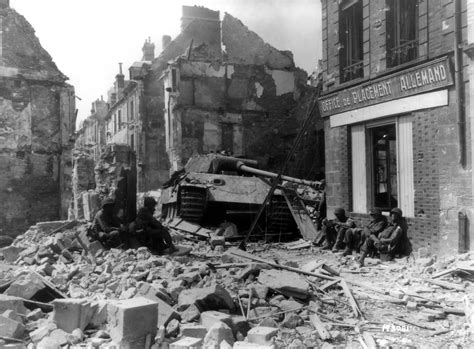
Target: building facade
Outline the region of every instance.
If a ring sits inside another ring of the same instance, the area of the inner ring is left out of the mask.
[[[66,83],[67,77],[60,72],[50,56],[42,47],[31,26],[26,19],[9,6],[9,0],[1,0],[0,5],[0,234],[16,235],[23,232],[31,225],[39,221],[56,220],[67,217],[68,204],[71,197],[71,180],[73,137],[76,116],[74,88]]]
[[[79,127],[79,129],[76,134],[75,149],[88,153],[94,161],[98,160],[106,143],[106,126],[105,121],[108,110],[108,104],[101,98],[92,103],[91,115],[84,120]]]
[[[409,221],[409,236],[416,247],[429,247],[432,252],[450,254],[467,250],[474,246],[469,234],[469,223],[472,218],[472,149],[468,91],[468,62],[461,45],[467,34],[466,2],[455,0],[361,0],[334,1],[322,0],[324,92],[318,103],[325,124],[327,195],[329,213],[341,205],[363,224],[369,220],[368,211],[373,207],[381,208],[386,214],[394,207],[400,207]]]

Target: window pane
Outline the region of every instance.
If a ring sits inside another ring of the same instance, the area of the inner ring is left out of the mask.
[[[394,207],[398,207],[398,195],[397,170],[396,131],[395,124],[391,124],[373,128],[370,129],[370,134],[373,152],[372,156],[373,170],[373,200],[374,206],[385,210],[389,210]]]
[[[363,38],[362,15],[362,1],[357,1],[345,7],[341,7],[340,14],[339,42],[340,46],[339,56],[340,62],[340,77],[341,83],[363,76]]]
[[[413,60],[418,57],[418,0],[387,0],[386,24],[387,26],[386,34],[387,56],[387,67],[393,67]]]

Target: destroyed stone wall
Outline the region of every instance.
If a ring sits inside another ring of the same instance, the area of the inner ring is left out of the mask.
[[[73,87],[64,83],[66,77],[59,71],[49,55],[41,46],[30,24],[14,10],[7,7],[0,10],[2,29],[1,33],[3,49],[0,55],[0,144],[0,189],[1,193],[0,208],[0,234],[16,235],[39,220],[53,220],[66,217],[68,204],[71,196],[71,177],[72,163],[71,158],[72,140],[75,124],[75,100]]]
[[[306,86],[307,73],[295,67],[291,54],[276,49],[267,44],[235,18],[226,14],[222,23],[222,40],[226,48],[223,62],[215,61],[211,55],[202,55],[202,50],[195,49],[185,58],[176,59],[164,75],[164,82],[166,90],[165,101],[167,147],[171,163],[171,172],[181,169],[194,153],[226,151],[236,156],[250,157],[260,161],[263,166],[271,170],[278,171],[291,147],[306,113],[306,109],[300,107],[303,94],[306,99],[302,104],[306,106],[311,102],[312,89]],[[323,167],[324,157],[320,156],[321,160],[315,167],[318,171]],[[315,123],[308,132],[315,138]],[[308,154],[314,151],[314,147],[310,146],[311,151],[306,151],[303,157],[309,158]],[[171,75],[176,73],[177,87],[172,86],[174,77]],[[301,158],[297,167],[303,168]],[[322,121],[318,128],[322,130]],[[319,146],[325,143],[320,141]]]
[[[127,144],[107,144],[105,150],[95,168],[95,174],[96,192],[99,196],[100,200],[110,197],[115,198],[115,210],[119,217],[125,222],[130,222],[135,219],[137,190],[136,181],[136,161],[134,153]]]
[[[239,20],[231,15],[226,13],[223,19],[222,26],[222,42],[225,47],[226,59],[230,63],[260,65],[264,65],[273,69],[290,69],[295,68],[292,52],[286,51],[279,51],[267,43],[255,33],[251,31]]]

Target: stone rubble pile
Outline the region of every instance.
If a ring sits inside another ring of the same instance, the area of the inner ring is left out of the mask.
[[[434,345],[451,342],[464,346],[474,337],[474,308],[471,279],[474,266],[474,253],[469,253],[447,259],[439,260],[420,249],[414,261],[400,260],[396,262],[382,264],[377,260],[368,260],[368,267],[356,271],[353,257],[336,256],[314,249],[289,250],[282,244],[267,245],[255,244],[251,256],[257,253],[264,261],[246,260],[229,249],[223,253],[206,242],[193,243],[191,255],[154,256],[147,248],[106,250],[97,242],[87,242],[85,225],[75,222],[50,222],[38,224],[16,239],[12,245],[0,249],[0,304],[0,347],[37,349],[54,348],[239,348],[331,348],[339,346],[372,347],[371,343],[380,347],[416,346],[420,341]],[[281,263],[281,268],[276,268],[273,262],[277,255]]]

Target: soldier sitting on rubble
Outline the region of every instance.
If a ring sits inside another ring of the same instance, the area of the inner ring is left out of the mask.
[[[114,212],[115,201],[111,198],[105,198],[102,203],[102,209],[98,211],[94,218],[92,226],[92,237],[100,241],[105,247],[112,248],[118,247],[127,242],[127,229],[121,222]]]
[[[347,230],[355,227],[355,224],[353,220],[346,216],[344,208],[336,208],[334,212],[336,218],[331,220],[324,219],[322,223],[322,234],[325,241],[323,247],[323,249],[329,250],[331,247],[333,252],[337,252],[341,248],[343,248],[343,242],[345,234]]]
[[[141,243],[160,254],[169,254],[178,250],[174,245],[170,234],[166,228],[153,216],[157,203],[155,199],[151,197],[144,197],[144,206],[138,211],[136,220],[131,224],[130,229],[135,235],[139,241]]]
[[[395,208],[390,211],[390,223],[378,236],[371,234],[369,238],[367,238],[361,248],[361,255],[359,259],[359,265],[360,267],[364,266],[364,260],[369,253],[376,252],[386,255],[390,261],[397,255],[407,256],[411,254],[412,250],[411,242],[409,240],[407,234],[408,227],[406,219],[403,216],[401,209]]]
[[[343,243],[344,242],[346,247],[343,253],[343,256],[351,255],[354,248],[358,252],[366,240],[372,235],[378,236],[386,227],[388,223],[386,217],[382,214],[381,210],[377,208],[372,208],[369,213],[372,219],[367,226],[363,228],[359,228],[347,229]]]

